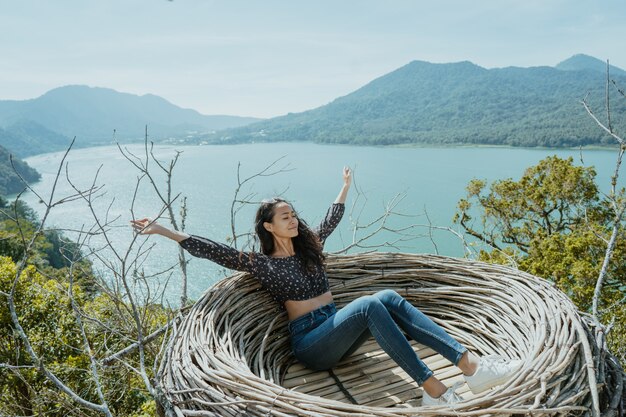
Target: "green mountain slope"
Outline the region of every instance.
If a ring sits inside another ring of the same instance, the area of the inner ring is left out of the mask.
[[[50,130],[39,124],[31,121],[22,120],[4,129],[0,129],[0,146],[3,146],[12,153],[17,156],[23,158],[41,153],[58,151],[66,149],[72,141],[67,137]]]
[[[25,162],[14,156],[13,159],[14,170],[10,160],[10,152],[5,148],[0,145],[0,195],[14,194],[19,192],[25,187],[15,170],[21,175],[23,179],[29,183],[40,179],[40,174]]]
[[[205,136],[200,139],[212,143],[240,143],[256,141],[305,141],[373,145],[430,143],[435,144],[484,144],[526,146],[571,146],[614,143],[612,139],[604,134],[587,115],[579,101],[588,93],[590,103],[600,110],[604,100],[606,74],[596,68],[588,68],[589,60],[576,60],[563,64],[568,70],[550,67],[485,69],[469,62],[442,64],[415,61],[373,81],[353,93],[335,100],[327,105],[302,113],[292,114]],[[613,122],[626,127],[626,106],[614,106]],[[626,87],[626,76],[618,74],[614,78]]]

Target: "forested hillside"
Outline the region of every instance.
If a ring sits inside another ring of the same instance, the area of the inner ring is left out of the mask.
[[[31,121],[21,120],[3,129],[0,127],[0,146],[6,147],[9,151],[15,155],[23,158],[37,154],[58,151],[66,149],[71,142],[70,138],[52,131],[37,123]]]
[[[30,183],[40,179],[40,175],[36,170],[32,168],[25,162],[14,156],[13,161],[14,169],[11,163],[10,156],[11,152],[0,145],[0,197],[4,195],[18,193],[24,188],[24,184],[18,175],[21,175],[24,180]],[[2,133],[0,130],[0,136]],[[19,174],[16,173],[16,169]]]
[[[235,129],[230,129],[200,138],[210,143],[238,143],[266,141],[307,141],[364,145],[415,144],[475,144],[552,147],[613,144],[612,139],[599,130],[579,102],[588,94],[588,101],[601,111],[605,94],[605,63],[592,57],[577,55],[555,67],[507,68],[486,69],[469,62],[443,64],[415,61],[375,80],[351,94],[337,99],[327,105],[306,112],[279,117]],[[626,85],[626,72],[613,67],[613,75],[619,84]],[[626,118],[624,107],[614,109],[613,118],[618,123]]]

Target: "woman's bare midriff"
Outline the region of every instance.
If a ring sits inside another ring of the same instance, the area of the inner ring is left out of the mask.
[[[307,300],[299,301],[289,300],[284,303],[285,307],[287,311],[288,317],[290,321],[293,320],[318,308],[333,302],[333,297],[330,291],[314,298]]]

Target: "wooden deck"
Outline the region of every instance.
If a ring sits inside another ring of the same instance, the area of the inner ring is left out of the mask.
[[[344,402],[377,407],[412,407],[421,405],[422,390],[418,386],[380,347],[374,339],[370,338],[364,345],[351,356],[332,369],[332,374],[328,371],[312,371],[299,364],[294,364],[288,370],[281,385],[294,391]],[[411,344],[418,355],[443,383],[449,386],[458,381],[463,380],[460,370],[432,349],[411,341]],[[465,384],[458,392],[466,400],[474,397]],[[352,397],[348,397],[344,390]]]

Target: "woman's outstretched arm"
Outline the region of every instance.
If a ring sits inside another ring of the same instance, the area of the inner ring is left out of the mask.
[[[344,167],[343,172],[343,181],[344,183],[342,188],[335,201],[335,204],[344,204],[351,184],[352,178],[352,170],[348,167]]]
[[[148,218],[131,221],[131,224],[136,232],[143,235],[156,234],[167,237],[179,243],[180,246],[194,256],[208,259],[227,268],[236,270],[249,272],[257,274],[266,269],[267,257],[261,254],[254,254],[240,251],[223,243],[216,242],[206,238],[177,231],[171,230]]]
[[[152,234],[157,234],[171,239],[177,242],[180,242],[190,237],[191,236],[186,233],[169,229],[158,223],[149,218],[144,218],[142,219],[132,220],[130,221],[135,231],[139,234],[145,235]]]

